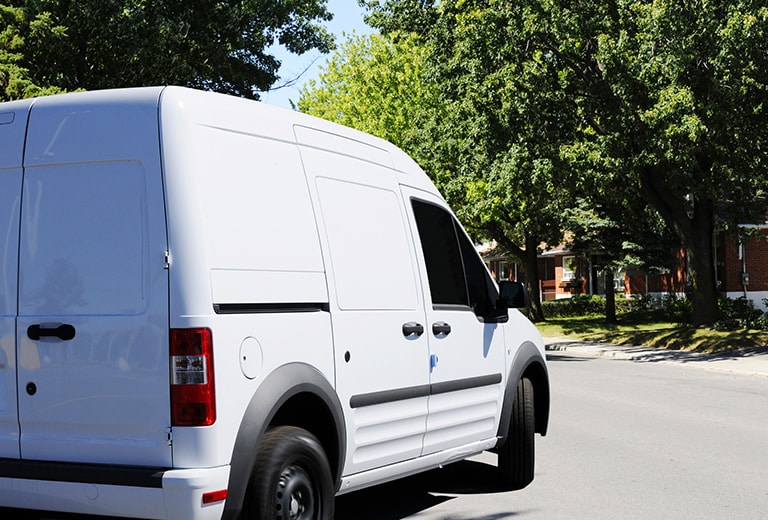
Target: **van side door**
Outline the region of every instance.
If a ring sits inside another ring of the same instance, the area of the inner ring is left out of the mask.
[[[421,453],[427,413],[428,379],[428,348],[424,325],[424,306],[416,268],[413,242],[409,236],[405,210],[393,170],[361,158],[375,158],[382,150],[332,134],[318,135],[311,129],[302,128],[297,131],[299,140],[316,147],[301,147],[301,153],[317,212],[328,281],[333,332],[337,392],[344,408],[347,430],[347,459],[344,473],[348,475],[418,457]]]
[[[417,240],[425,295],[428,295],[426,308],[431,370],[430,383],[429,413],[423,453],[427,454],[483,441],[483,450],[494,445],[503,400],[505,379],[505,343],[503,326],[490,318],[498,296],[496,286],[469,238],[442,200],[428,193],[408,188],[403,188]]]
[[[22,174],[22,160],[27,118],[31,101],[30,100],[4,104],[0,111],[0,458],[19,458],[19,427],[17,411],[16,355],[15,323],[17,311],[17,273],[19,230],[19,220]]]

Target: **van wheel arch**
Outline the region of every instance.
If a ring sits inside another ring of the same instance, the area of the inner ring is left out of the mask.
[[[228,493],[223,519],[237,519],[242,510],[257,455],[257,448],[268,428],[276,426],[294,426],[305,429],[318,438],[326,453],[334,481],[334,491],[338,489],[341,473],[346,455],[346,432],[341,404],[333,388],[324,376],[312,366],[301,363],[292,363],[278,368],[269,375],[253,395],[244,415],[235,442],[230,467]]]
[[[534,431],[545,437],[548,427],[550,404],[550,393],[548,372],[546,366],[546,362],[539,350],[534,344],[528,342],[521,345],[511,366],[507,380],[503,405],[499,426],[498,437],[500,438],[499,447],[506,442],[509,430],[509,426],[518,384],[524,377],[532,382],[535,407],[535,422]]]

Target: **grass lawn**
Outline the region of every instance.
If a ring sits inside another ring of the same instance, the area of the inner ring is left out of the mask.
[[[544,337],[569,337],[592,341],[603,341],[609,343],[691,351],[706,353],[717,353],[738,350],[746,350],[768,347],[768,331],[742,329],[731,331],[721,331],[708,328],[696,328],[670,323],[634,323],[631,319],[619,317],[619,325],[607,325],[602,316],[586,316],[573,318],[551,318],[536,325]]]

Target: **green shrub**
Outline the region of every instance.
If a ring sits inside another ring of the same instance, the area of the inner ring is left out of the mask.
[[[743,296],[735,299],[727,298],[722,298],[718,302],[719,319],[717,325],[719,324],[719,330],[732,330],[740,328],[757,328],[758,320],[765,315],[761,310],[755,309],[752,301]]]
[[[692,303],[690,299],[683,297],[678,297],[675,295],[668,295],[661,298],[661,306],[664,317],[667,321],[678,323],[690,323],[692,316]]]
[[[675,296],[653,297],[646,295],[638,295],[627,298],[618,294],[615,301],[617,315],[640,322],[661,321],[668,321],[682,323],[690,321],[692,308],[689,300]],[[542,302],[544,313],[547,318],[564,318],[597,315],[605,315],[605,300],[603,296],[593,295],[577,295],[570,298]]]
[[[552,318],[562,318],[605,314],[605,302],[602,297],[595,295],[575,295],[574,297],[542,302],[542,305],[545,317]]]

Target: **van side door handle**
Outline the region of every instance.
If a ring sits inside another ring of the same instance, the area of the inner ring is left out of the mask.
[[[27,334],[29,338],[36,341],[43,337],[56,337],[64,341],[70,340],[74,338],[76,333],[75,327],[69,324],[62,324],[57,327],[45,326],[42,324],[36,324],[28,327]]]
[[[403,334],[406,338],[411,337],[417,337],[422,335],[424,331],[424,326],[416,322],[410,322],[403,324],[402,329]]]
[[[451,331],[451,327],[448,323],[442,322],[436,322],[432,324],[432,331],[435,336],[439,336],[443,337],[448,335]]]

